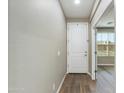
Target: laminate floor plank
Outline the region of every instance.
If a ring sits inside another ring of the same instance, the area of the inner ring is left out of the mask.
[[[96,93],[115,93],[115,71],[113,66],[99,66],[98,69],[97,75],[96,73],[97,78],[96,83],[97,81],[96,86]]]
[[[96,93],[93,91],[95,91],[94,87],[95,88],[94,86],[96,86],[96,82],[91,80],[90,76],[86,74],[68,74],[66,77],[61,89],[59,93]]]
[[[97,75],[97,80],[95,81],[96,80],[91,80],[91,77],[87,74],[67,74],[67,75],[61,88],[59,93],[115,93],[114,90],[115,92],[114,88],[115,90],[115,85],[114,81],[115,83],[114,67],[98,67],[98,71],[96,77]]]

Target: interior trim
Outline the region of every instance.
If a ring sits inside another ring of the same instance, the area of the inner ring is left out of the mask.
[[[58,88],[56,93],[59,93],[62,86],[66,77],[67,73],[66,72]]]
[[[101,2],[101,0],[99,0],[98,3],[95,8],[93,15],[91,15],[90,22],[90,24],[92,20],[99,6]],[[96,3],[96,2],[95,1],[95,3]],[[94,3],[94,5],[95,5],[95,4]],[[94,9],[94,6],[93,7]]]
[[[96,29],[114,29],[116,27],[96,27]]]

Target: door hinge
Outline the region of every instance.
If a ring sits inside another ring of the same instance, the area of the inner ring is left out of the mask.
[[[95,51],[95,54],[97,54],[97,51]]]

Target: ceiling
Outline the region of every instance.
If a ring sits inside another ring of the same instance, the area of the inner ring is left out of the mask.
[[[60,0],[60,2],[62,6],[64,13],[67,19],[68,18],[89,18],[90,14],[92,10],[93,5],[95,0],[78,0],[81,2],[79,4],[75,4],[75,0]]]
[[[99,22],[98,23],[96,27],[114,27],[114,22],[115,24],[114,19],[115,14],[114,11],[114,7],[113,6],[111,7],[107,10],[106,11],[103,15]]]

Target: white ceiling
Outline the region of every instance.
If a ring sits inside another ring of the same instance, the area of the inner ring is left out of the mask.
[[[97,25],[97,27],[114,27],[114,22],[115,24],[114,18],[115,14],[114,11],[114,7],[113,6],[111,7],[105,12],[100,20]]]
[[[80,0],[80,4],[75,4],[75,2],[74,4],[75,0],[60,0],[60,2],[62,6],[64,13],[67,18],[89,18],[90,14],[92,10],[93,5],[95,0]]]

